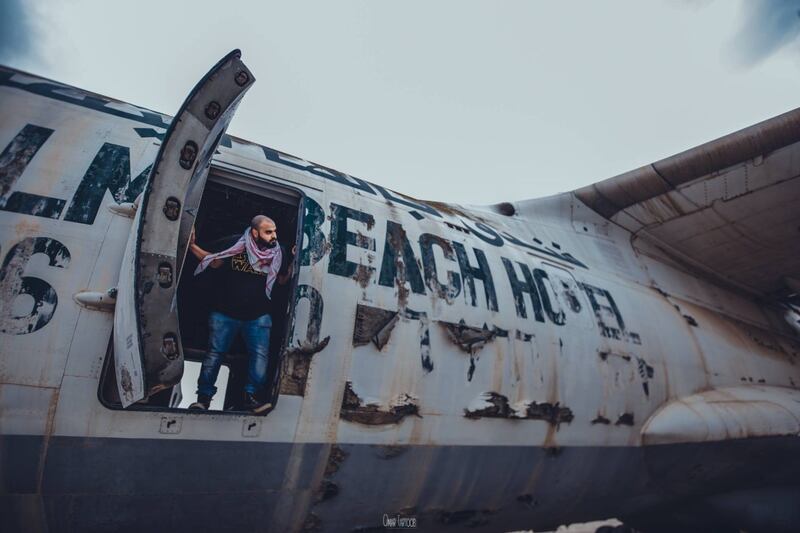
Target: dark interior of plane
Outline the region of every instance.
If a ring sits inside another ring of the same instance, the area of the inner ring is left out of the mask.
[[[201,248],[213,252],[222,251],[236,242],[255,215],[264,214],[275,220],[279,241],[287,253],[283,261],[293,261],[291,251],[294,245],[298,220],[298,206],[268,197],[248,192],[210,180],[203,195],[196,228],[197,243]],[[178,294],[180,324],[183,345],[186,359],[201,362],[207,348],[209,303],[207,297],[212,276],[205,272],[195,276],[194,272],[199,261],[192,255],[188,254],[180,279]],[[287,333],[290,283],[283,285],[276,283],[272,293],[273,310],[268,375],[267,383],[272,383],[278,368],[278,357]],[[231,371],[226,393],[224,410],[236,410],[242,398],[247,372],[248,355],[241,337],[237,337],[225,361]]]
[[[278,229],[278,239],[285,252],[284,261],[294,262],[292,251],[295,244],[298,224],[298,200],[281,193],[272,194],[266,189],[258,193],[225,183],[212,174],[204,191],[196,223],[196,242],[202,248],[213,253],[226,249],[239,239],[255,215],[264,214],[273,219]],[[187,253],[178,288],[178,310],[182,343],[186,361],[202,362],[208,344],[209,284],[213,282],[213,274],[205,272],[194,276],[198,261],[191,253]],[[284,344],[289,324],[290,295],[293,284],[291,279],[284,285],[275,283],[271,297],[273,307],[268,370],[266,387],[260,394],[260,400],[275,403],[281,349]],[[227,386],[216,394],[225,394],[223,410],[240,411],[247,374],[248,356],[242,337],[238,336],[222,364],[230,370]],[[113,361],[108,362],[101,389],[101,396],[106,403],[119,404],[114,376]],[[143,402],[149,407],[167,408],[175,402],[173,391],[169,389],[152,396]],[[183,384],[184,397],[188,392],[191,402],[195,399],[196,382]]]

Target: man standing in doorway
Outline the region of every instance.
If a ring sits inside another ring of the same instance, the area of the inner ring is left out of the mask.
[[[284,252],[278,242],[276,225],[273,220],[263,215],[257,215],[252,220],[250,226],[233,246],[221,252],[211,253],[196,245],[194,233],[190,236],[190,250],[200,261],[195,276],[211,265],[215,275],[211,296],[211,312],[209,316],[209,335],[208,350],[203,362],[198,380],[197,401],[188,408],[207,410],[217,389],[215,385],[223,359],[238,333],[241,332],[248,352],[248,374],[244,392],[244,408],[257,414],[269,409],[271,404],[258,401],[258,393],[266,381],[272,309],[271,295],[274,282],[285,283],[291,277],[287,273],[289,261],[284,261]]]

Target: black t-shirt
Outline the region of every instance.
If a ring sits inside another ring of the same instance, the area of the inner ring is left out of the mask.
[[[266,285],[267,275],[252,268],[248,259],[247,252],[244,251],[236,255],[222,260],[223,264],[217,268],[208,267],[212,274],[211,308],[228,316],[240,320],[252,320],[272,312],[272,301],[266,297]],[[282,263],[280,268],[279,275],[286,273],[291,263],[291,258],[282,246]],[[277,279],[270,293],[274,300],[278,285]]]

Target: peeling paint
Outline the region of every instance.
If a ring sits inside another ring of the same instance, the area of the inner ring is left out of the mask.
[[[492,274],[484,252],[477,248],[472,248],[477,262],[477,266],[473,267],[470,263],[466,248],[463,244],[454,241],[452,244],[456,252],[456,256],[460,269],[464,290],[464,295],[470,305],[474,307],[478,307],[475,286],[475,280],[481,281],[484,289],[484,293],[487,309],[494,311],[498,311],[497,298]]]
[[[399,423],[406,416],[413,415],[421,418],[416,400],[406,393],[393,401],[389,410],[381,410],[379,405],[370,403],[365,405],[362,400],[353,390],[351,381],[346,381],[340,416],[344,420],[366,425],[386,425]]]
[[[353,346],[361,346],[372,342],[378,350],[381,350],[388,342],[392,332],[396,325],[400,316],[397,311],[391,311],[365,305],[359,304],[356,309],[356,319],[354,324],[353,339]]]
[[[300,396],[304,396],[311,360],[313,355],[325,349],[330,341],[330,336],[327,336],[321,341],[315,344],[309,344],[308,341],[304,341],[298,346],[289,350],[284,354],[283,361],[282,379],[280,385],[280,394],[284,394]]]
[[[12,190],[16,182],[22,175],[34,156],[50,137],[54,130],[31,124],[27,124],[11,141],[0,155],[0,210],[9,211],[50,218],[59,218],[66,202],[62,199],[52,198],[24,192]]]
[[[638,334],[627,330],[622,316],[614,300],[609,291],[586,283],[580,283],[588,297],[596,318],[596,322],[602,336],[613,339],[620,340],[624,340],[640,346],[642,340]]]
[[[311,198],[306,197],[304,200],[305,215],[303,221],[303,228],[304,238],[302,239],[303,247],[300,252],[300,266],[308,266],[316,264],[330,250],[330,246],[321,230],[323,224],[325,219],[325,214],[323,208]]]
[[[385,235],[385,243],[378,284],[387,287],[397,286],[400,300],[402,301],[401,307],[405,305],[409,291],[406,285],[410,286],[411,291],[417,294],[426,294],[419,264],[409,241],[405,230],[401,224],[388,220]]]
[[[325,479],[321,482],[320,486],[316,492],[316,501],[317,503],[328,500],[338,495],[339,491],[339,486],[335,482]]]
[[[51,321],[58,304],[57,292],[49,283],[39,278],[25,275],[25,270],[31,257],[37,254],[44,254],[49,258],[48,266],[58,268],[66,268],[72,259],[68,248],[55,239],[40,237],[31,237],[22,240],[11,247],[7,253],[0,268],[0,332],[18,335],[30,334],[43,328]],[[12,304],[21,295],[29,295],[33,302],[28,312],[22,315],[12,310]]]
[[[426,313],[417,311],[407,308],[403,309],[403,317],[410,320],[414,320],[419,322],[420,352],[421,366],[426,373],[432,372],[434,368],[434,364],[431,355],[429,319]]]
[[[388,460],[393,459],[409,451],[407,446],[390,445],[375,445],[378,452],[377,454],[379,458]]]
[[[526,407],[524,419],[543,420],[557,427],[562,423],[570,423],[574,418],[572,411],[567,407],[561,407],[559,401],[553,404],[545,402],[541,403],[531,402]]]
[[[598,351],[598,355],[603,361],[607,361],[610,356],[617,357],[629,363],[632,359],[631,355],[609,351],[601,350]]]
[[[472,355],[481,349],[496,336],[497,332],[494,328],[489,330],[485,323],[482,329],[466,325],[463,319],[457,324],[440,321],[439,323],[446,331],[451,341],[455,344],[463,351]]]
[[[522,402],[511,407],[506,397],[495,392],[487,392],[482,394],[472,402],[464,411],[464,416],[471,419],[488,418],[501,418],[521,420],[542,420],[557,428],[562,423],[570,423],[574,418],[572,411],[566,407],[561,407],[559,401],[553,404],[546,402],[539,403],[534,401]]]
[[[423,370],[427,373],[434,371],[434,364],[431,358],[430,347],[430,332],[427,323],[421,323],[421,327],[424,327],[421,333],[420,344],[421,352],[420,350],[421,363]]]
[[[349,454],[340,447],[336,445],[332,445],[330,450],[326,467],[324,473],[324,477],[328,478],[334,475],[339,469],[341,465],[348,456]]]
[[[563,280],[558,280],[562,288],[562,293],[566,300],[569,308],[572,312],[577,314],[581,312],[582,308],[580,301],[576,293],[571,284]]]
[[[611,423],[609,419],[604,416],[600,414],[598,414],[596,418],[591,421],[592,426],[593,425],[598,424],[608,425]]]
[[[121,370],[121,385],[123,390],[128,393],[132,393],[133,389],[133,385],[131,376],[129,371],[127,367],[122,366],[120,370]]]
[[[431,291],[439,297],[450,303],[461,293],[462,287],[461,278],[459,274],[451,270],[446,271],[447,283],[443,283],[439,280],[438,273],[433,250],[433,245],[437,246],[442,250],[445,260],[453,262],[457,262],[453,247],[451,242],[439,236],[428,233],[423,233],[419,238],[424,275],[426,284]]]
[[[468,408],[464,409],[464,416],[471,419],[488,418],[509,418],[512,414],[508,399],[504,396],[494,392],[488,392],[481,395],[476,401],[472,402]]]
[[[624,413],[619,416],[618,420],[616,421],[615,425],[621,425],[634,426],[634,415],[631,413]]]
[[[531,342],[532,340],[535,336],[534,334],[525,333],[521,331],[517,330],[515,333],[515,338],[524,342]]]
[[[133,180],[131,180],[130,151],[128,147],[109,143],[105,143],[98,152],[83,177],[65,215],[64,220],[86,224],[93,224],[107,190],[111,193],[117,203],[133,202],[144,189],[153,166],[148,166]]]
[[[545,322],[540,296],[533,276],[529,267],[524,263],[520,262],[516,262],[524,279],[520,280],[516,273],[516,268],[511,261],[503,257],[502,260],[512,290],[515,306],[517,316],[521,318],[528,318],[528,313],[525,298],[526,293],[531,302],[534,319],[539,322]]]
[[[645,395],[649,397],[649,380],[654,378],[654,368],[648,364],[643,358],[636,357],[637,363],[637,367],[640,377],[642,380],[642,385]]]
[[[320,341],[320,331],[324,308],[324,302],[320,293],[313,286],[303,284],[298,286],[295,295],[295,310],[301,298],[309,300],[309,311],[308,322],[305,333],[297,345],[288,349],[283,358],[283,364],[280,394],[304,395],[307,377],[312,356],[325,348],[330,340],[330,335]],[[291,333],[291,338],[295,337],[297,314],[292,316]]]
[[[358,284],[363,290],[368,287],[371,281],[372,274],[374,273],[374,268],[363,264],[359,263],[356,268],[355,275],[354,273],[353,278]]]
[[[640,357],[622,353],[615,352],[607,350],[598,350],[598,356],[604,361],[609,362],[610,358],[616,358],[630,364],[635,357],[637,372],[641,380],[642,388],[645,395],[649,398],[650,391],[649,384],[654,377],[655,371],[654,367],[648,364],[646,360]],[[619,379],[619,373],[618,371],[616,379]]]
[[[470,355],[470,364],[468,368],[467,377],[468,381],[472,380],[476,367],[476,353],[481,349],[497,335],[498,331],[496,328],[489,330],[485,323],[482,329],[477,328],[466,325],[463,319],[457,324],[439,321],[439,323],[446,331],[449,339],[463,351]]]
[[[371,238],[366,238],[362,235],[360,240],[357,234],[347,229],[348,220],[358,221],[370,229],[374,226],[375,220],[373,215],[362,211],[331,203],[330,241],[331,247],[328,268],[330,274],[357,279],[369,279],[374,271],[374,268],[347,260],[347,246],[359,247],[374,252],[375,248],[375,240]],[[358,273],[360,265],[362,271]],[[369,275],[363,271],[369,271]]]

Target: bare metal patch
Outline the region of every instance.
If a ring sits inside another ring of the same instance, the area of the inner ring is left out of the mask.
[[[634,426],[634,417],[633,413],[624,413],[619,416],[618,420],[616,421],[615,425],[621,425]]]
[[[312,356],[326,348],[330,340],[330,336],[326,336],[322,341],[315,343],[302,342],[300,346],[290,349],[284,354],[283,363],[282,379],[280,386],[280,394],[284,394],[300,396],[304,395]]]
[[[506,397],[495,392],[486,392],[481,395],[464,410],[464,416],[471,419],[488,418],[501,418],[523,420],[542,420],[557,428],[562,423],[570,423],[574,418],[572,411],[567,407],[562,407],[559,402],[554,403],[529,401],[512,407]]]
[[[508,418],[512,415],[508,400],[505,396],[492,392],[487,392],[480,397],[483,403],[474,405],[464,410],[464,416],[473,419],[477,419],[486,417],[491,418]]]
[[[498,332],[494,328],[490,330],[484,323],[484,328],[468,327],[462,319],[458,324],[443,322],[438,322],[446,331],[451,341],[455,344],[463,351],[470,354],[474,354],[482,348],[496,336]]]
[[[547,421],[550,424],[557,427],[562,423],[569,423],[573,420],[574,416],[571,410],[567,407],[561,407],[559,401],[553,404],[545,402],[541,403],[531,402],[526,406],[524,419],[541,420]]]
[[[364,404],[361,398],[353,391],[352,383],[347,381],[345,387],[341,410],[341,418],[348,421],[366,425],[385,425],[398,423],[406,416],[413,415],[421,418],[418,406],[413,398],[406,394],[396,399],[388,410],[383,410],[376,404]]]
[[[449,339],[463,351],[470,355],[470,365],[468,369],[467,376],[468,381],[472,380],[476,367],[477,352],[481,350],[485,345],[499,335],[501,331],[497,328],[489,329],[485,323],[482,329],[466,325],[463,319],[457,324],[445,322],[438,322],[445,330]],[[503,332],[507,335],[507,331]]]
[[[356,318],[354,326],[353,339],[353,346],[360,346],[371,342],[380,350],[387,344],[393,330],[399,318],[399,312],[387,310],[358,304],[356,312]]]

